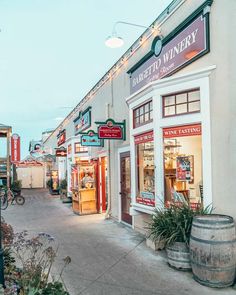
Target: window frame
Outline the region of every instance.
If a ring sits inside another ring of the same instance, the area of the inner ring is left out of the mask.
[[[133,110],[133,129],[137,128],[150,123],[153,122],[153,102],[152,99],[139,106],[134,109]],[[148,114],[149,119],[146,122],[145,119],[145,115]],[[148,104],[148,110],[149,111],[145,112],[145,108]],[[142,116],[144,120],[143,121],[141,124],[140,121],[141,116]],[[139,123],[136,123],[136,119],[139,118]],[[143,113],[141,114],[140,115],[140,110],[143,109]],[[136,114],[136,113],[138,109],[139,113],[138,117]],[[152,114],[152,119],[151,116],[151,112]],[[151,105],[152,107],[150,107]]]
[[[200,92],[200,88],[194,88],[196,89],[187,90],[179,92],[172,93],[167,95],[163,95],[162,98],[162,118],[166,118],[178,116],[191,114],[196,113],[200,113],[201,111],[201,103]],[[194,103],[199,101],[200,105],[200,109],[196,111],[189,111],[189,104]],[[177,99],[176,97],[181,94],[185,94],[187,95],[187,99],[186,102],[177,103],[176,101]],[[199,93],[199,99],[195,100],[189,101],[189,93],[195,92],[198,91]],[[165,115],[165,108],[167,108],[168,107],[175,107],[175,114],[167,115]],[[187,112],[179,113],[178,115],[177,110],[177,106],[181,106],[182,105],[186,105],[187,107]],[[174,104],[169,105],[165,105],[165,99],[172,96],[174,96],[174,100],[175,100]]]

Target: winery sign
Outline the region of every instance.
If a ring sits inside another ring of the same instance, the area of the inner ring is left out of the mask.
[[[188,23],[184,22],[184,25],[178,31],[177,29],[161,41],[164,47],[160,48],[160,37],[155,38],[152,45],[152,51],[148,53],[146,57],[145,57],[129,70],[130,78],[131,78],[130,89],[131,94],[142,88],[142,87],[151,82],[170,75],[192,62],[204,54],[210,51],[209,50],[208,22],[208,14],[204,16],[200,15]]]
[[[123,122],[116,122],[112,119],[110,118],[103,122],[95,122],[96,124],[100,124],[98,127],[98,138],[103,139],[107,139],[122,140],[126,140],[126,123],[125,119]]]

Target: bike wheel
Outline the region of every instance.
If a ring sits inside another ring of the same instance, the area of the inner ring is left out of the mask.
[[[25,202],[25,198],[21,195],[19,195],[15,197],[15,200],[18,205],[23,205]]]
[[[3,196],[0,198],[1,204],[1,210],[5,210],[8,206],[8,201],[7,196]]]

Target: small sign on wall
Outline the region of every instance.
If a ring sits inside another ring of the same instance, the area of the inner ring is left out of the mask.
[[[79,115],[74,121],[75,135],[77,135],[91,126],[91,107],[88,107],[84,112],[80,112]]]
[[[92,130],[90,130],[86,133],[83,133],[81,136],[81,146],[86,146],[99,147],[103,146],[104,142],[104,140],[99,138],[98,135],[98,133],[96,133]]]
[[[96,124],[100,124],[98,127],[98,138],[102,139],[124,140],[126,139],[126,123],[125,119],[123,122],[116,122],[112,119],[110,118],[103,122],[95,122]]]

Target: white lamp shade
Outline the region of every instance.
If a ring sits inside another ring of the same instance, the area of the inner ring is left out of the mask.
[[[106,39],[105,44],[105,45],[111,48],[117,48],[123,46],[124,42],[122,38],[117,36],[110,36]]]

